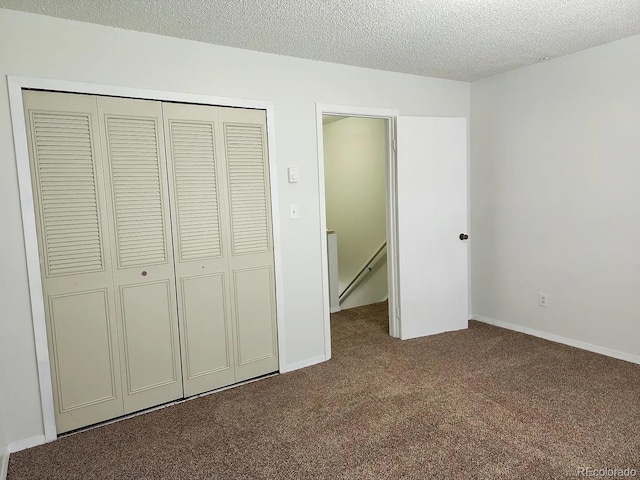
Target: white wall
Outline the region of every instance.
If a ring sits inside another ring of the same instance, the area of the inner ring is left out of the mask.
[[[344,290],[367,261],[386,239],[386,212],[388,132],[387,119],[348,117],[323,126],[323,138],[327,229],[336,231],[338,243],[338,262],[340,292]],[[364,276],[356,288],[340,305],[344,309],[383,301],[387,295],[386,257],[379,260],[374,271]]]
[[[386,254],[380,256],[378,260],[371,266],[372,270],[371,272],[364,274],[362,278],[353,290],[340,305],[342,310],[380,302],[387,300],[388,296],[388,270],[387,259]]]
[[[5,83],[5,75],[29,76],[272,101],[275,107],[276,159],[280,175],[273,179],[279,185],[283,252],[285,341],[287,364],[298,364],[324,355],[322,278],[321,273],[321,240],[318,184],[315,103],[399,109],[403,115],[455,116],[469,117],[469,84],[298,59],[222,47],[0,9],[0,80]],[[10,443],[41,436],[43,432],[38,386],[15,161],[6,87],[0,94],[0,260],[0,363],[10,363],[0,394],[0,403],[6,406],[6,436]],[[299,166],[301,179],[296,185],[286,183],[287,166]],[[288,221],[288,206],[293,202],[300,207],[300,220]]]
[[[474,314],[634,355],[640,354],[640,203],[640,35],[473,83],[471,87],[471,207],[472,301]],[[546,309],[537,305],[539,291],[549,294],[549,305]]]

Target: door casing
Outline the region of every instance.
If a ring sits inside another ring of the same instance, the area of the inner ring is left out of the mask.
[[[316,108],[317,126],[318,170],[320,205],[321,251],[323,291],[323,309],[325,344],[325,353],[327,360],[331,358],[329,285],[328,259],[326,231],[326,207],[323,132],[323,115],[336,115],[352,117],[374,118],[387,120],[387,189],[386,193],[387,237],[387,273],[389,289],[389,334],[396,338],[400,338],[399,298],[397,260],[397,208],[395,138],[395,120],[400,111],[387,109],[325,104],[317,103]]]
[[[398,246],[398,194],[397,171],[397,121],[400,114],[397,110],[324,104],[316,103],[318,154],[318,168],[320,203],[322,272],[323,272],[323,309],[325,340],[325,351],[328,360],[331,356],[328,260],[326,230],[326,210],[324,164],[323,131],[322,115],[335,115],[357,117],[386,119],[388,123],[387,188],[387,245],[389,300],[389,335],[396,338],[405,338],[402,334],[402,313],[400,309],[400,284]],[[469,212],[468,148],[467,150],[466,205]],[[469,281],[469,259],[467,255],[467,281]],[[466,299],[470,307],[470,291],[468,290]],[[469,230],[469,217],[467,212],[467,233]],[[468,145],[468,130],[466,140]]]

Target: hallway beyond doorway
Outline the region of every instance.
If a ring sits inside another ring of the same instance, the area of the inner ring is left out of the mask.
[[[332,311],[351,308],[387,300],[389,290],[387,256],[387,211],[388,119],[325,115],[323,119],[323,142],[326,203],[326,226],[335,235],[329,242],[337,245],[337,250],[328,252],[337,255],[337,274],[337,285],[330,285],[338,291],[339,306],[331,305]]]

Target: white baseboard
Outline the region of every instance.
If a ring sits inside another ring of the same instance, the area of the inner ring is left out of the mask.
[[[5,446],[0,449],[0,480],[6,480],[7,475],[8,471],[9,453],[8,446]]]
[[[8,445],[8,449],[9,453],[13,453],[47,443],[44,435],[39,435],[12,442]]]
[[[640,365],[640,356],[614,350],[609,348],[591,344],[584,342],[538,330],[533,329],[519,325],[501,321],[486,317],[473,315],[472,318],[478,321],[514,331],[534,336],[540,338],[570,346],[626,361]]]
[[[330,313],[337,313],[341,311],[341,309],[338,305],[337,307],[331,307],[330,309]]]
[[[281,373],[285,373],[308,367],[328,360],[325,355],[321,355],[314,357],[298,362],[292,363],[285,366],[285,368],[280,370]]]

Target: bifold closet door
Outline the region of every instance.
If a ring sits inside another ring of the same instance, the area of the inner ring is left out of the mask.
[[[117,316],[119,325],[124,411],[129,413],[183,397],[173,258],[173,253],[161,102],[105,97],[97,97],[102,139],[105,174],[111,194],[108,203],[112,227],[112,254]]]
[[[170,401],[277,371],[278,363],[270,187],[265,111],[177,104],[153,101],[45,92],[24,91],[24,99],[53,388],[58,434]]]
[[[24,91],[24,103],[38,239],[57,432],[61,433],[122,415],[123,409],[112,265],[105,186],[95,97],[34,91]]]
[[[278,370],[273,244],[272,235],[270,185],[266,128],[266,112],[262,110],[227,108],[220,107],[219,112],[219,130],[223,148],[222,153],[225,159],[229,217],[230,221],[228,258],[231,295],[231,311],[234,329],[234,347],[236,359],[236,381],[241,381]]]
[[[229,253],[227,199],[226,183],[222,180],[226,175],[224,162],[222,161],[218,128],[218,107],[163,103],[172,211],[172,216],[182,353],[183,378],[185,397],[235,383],[235,374],[228,259]]]
[[[265,111],[163,103],[170,184],[181,339],[184,389],[187,396],[200,393],[278,370],[273,251],[268,161]]]

